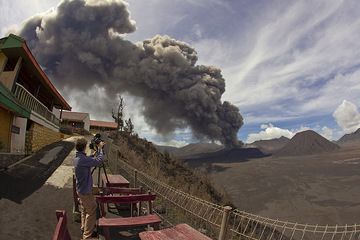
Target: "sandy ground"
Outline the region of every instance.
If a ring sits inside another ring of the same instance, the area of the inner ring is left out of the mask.
[[[360,148],[354,149],[345,149],[332,153],[300,157],[262,158],[239,163],[212,163],[212,178],[217,186],[224,187],[231,197],[234,204],[240,209],[263,216],[283,220],[303,223],[340,225],[360,223]]]
[[[53,234],[57,222],[55,214],[55,210],[60,209],[66,210],[69,222],[68,226],[73,239],[80,239],[79,223],[72,223],[72,163],[74,156],[73,144],[74,138],[55,144],[53,144],[40,155],[35,156],[16,166],[5,173],[0,173],[1,188],[0,195],[0,239],[34,239],[41,240],[50,239]]]

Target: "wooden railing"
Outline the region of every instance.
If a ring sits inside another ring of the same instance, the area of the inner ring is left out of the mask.
[[[33,111],[43,117],[57,126],[61,125],[60,124],[60,120],[43,104],[37,99],[27,90],[21,85],[17,83],[16,84],[14,93],[20,104],[32,111]]]

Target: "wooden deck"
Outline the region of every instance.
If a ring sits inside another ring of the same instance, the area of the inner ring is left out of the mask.
[[[211,240],[210,238],[199,232],[188,225],[186,224],[179,224],[172,228],[169,228],[156,231],[151,231],[141,232],[139,235],[141,240]]]

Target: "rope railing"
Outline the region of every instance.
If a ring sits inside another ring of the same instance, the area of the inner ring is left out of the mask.
[[[212,203],[191,195],[164,183],[154,177],[147,174],[137,169],[125,160],[120,158],[119,147],[111,143],[108,149],[108,162],[111,170],[118,172],[125,175],[140,185],[152,191],[157,194],[159,198],[158,202],[160,206],[167,206],[166,211],[157,211],[159,215],[167,221],[171,225],[184,222],[200,230],[205,234],[214,239],[225,240],[311,240],[360,240],[360,225],[358,224],[339,226],[301,224],[273,219],[260,216],[236,209],[230,211],[225,207]],[[179,218],[179,214],[184,214]],[[176,213],[173,208],[177,209]]]

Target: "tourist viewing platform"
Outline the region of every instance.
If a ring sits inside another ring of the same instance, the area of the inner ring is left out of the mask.
[[[360,240],[360,0],[309,1],[249,0],[47,0],[0,1],[0,240],[77,240],[81,239],[120,240]]]

